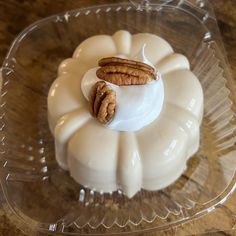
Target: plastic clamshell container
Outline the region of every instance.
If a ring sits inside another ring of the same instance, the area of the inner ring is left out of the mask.
[[[9,218],[20,228],[27,233],[51,233],[63,235],[103,235],[137,233],[155,230],[161,230],[188,221],[212,211],[216,206],[223,203],[234,190],[235,186],[236,155],[235,136],[235,103],[234,84],[231,77],[212,7],[207,1],[181,0],[160,1],[146,1],[147,5],[141,5],[135,1],[97,6],[74,10],[46,18],[36,22],[27,28],[15,39],[2,66],[1,75],[3,81],[1,99],[0,122],[1,131],[0,160],[1,202]],[[70,57],[78,44],[88,37],[98,34],[111,34],[121,29],[128,30],[133,34],[143,32],[156,34],[168,40],[176,52],[182,53],[189,59],[192,70],[200,80],[204,93],[204,116],[201,129],[201,143],[199,151],[188,162],[188,167],[181,177],[175,183],[161,191],[155,191],[151,192],[143,190],[130,199],[126,198],[120,191],[109,194],[101,194],[85,188],[74,182],[67,172],[62,170],[55,161],[54,142],[48,127],[47,114],[47,95],[51,84],[56,76],[58,66],[63,59]]]

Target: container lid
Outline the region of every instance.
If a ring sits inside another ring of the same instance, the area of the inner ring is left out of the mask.
[[[129,0],[131,3],[137,7],[137,9],[142,10],[147,10],[152,6],[150,5],[157,4],[164,5],[169,3],[173,1],[174,0]]]

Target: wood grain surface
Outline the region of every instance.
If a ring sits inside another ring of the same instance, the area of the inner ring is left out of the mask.
[[[17,0],[0,0],[0,63],[1,65],[10,45],[19,32],[23,30],[27,26],[37,20],[53,14],[68,10],[91,5],[92,4],[100,4],[108,1],[98,0]],[[144,235],[198,235],[202,234],[207,235],[236,235],[236,192],[224,204],[211,213],[203,217],[169,230],[162,232],[147,234]],[[214,7],[220,30],[221,31],[224,44],[232,70],[233,78],[236,79],[236,0],[210,0]],[[0,236],[22,236],[26,234],[19,231],[7,218],[0,206]],[[108,2],[118,2],[114,0],[111,0]]]

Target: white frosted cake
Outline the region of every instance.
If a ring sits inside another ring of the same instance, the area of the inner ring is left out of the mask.
[[[199,130],[202,118],[203,108],[203,92],[198,79],[190,70],[189,61],[185,56],[175,53],[169,43],[161,37],[147,33],[141,33],[132,35],[126,31],[119,31],[112,35],[98,35],[88,38],[79,45],[74,52],[73,57],[65,60],[59,66],[57,78],[51,86],[48,96],[48,117],[50,129],[55,139],[56,160],[62,168],[69,171],[71,176],[79,183],[91,189],[102,192],[111,192],[119,189],[130,198],[142,188],[148,190],[156,190],[164,188],[174,182],[185,170],[187,160],[199,149]]]

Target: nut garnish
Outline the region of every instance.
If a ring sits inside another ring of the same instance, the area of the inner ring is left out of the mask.
[[[144,63],[137,61],[125,59],[114,57],[107,57],[109,58],[104,58],[100,60],[98,64],[99,64],[100,68],[98,69],[96,73],[97,77],[104,80],[109,82],[120,86],[125,85],[142,85],[156,79],[156,73],[154,68]]]
[[[115,113],[116,101],[116,96],[115,91],[114,91],[103,81],[98,81],[93,87],[91,91],[89,103],[90,103],[90,110],[93,116],[95,116],[100,123],[105,124],[109,122],[113,117]]]

